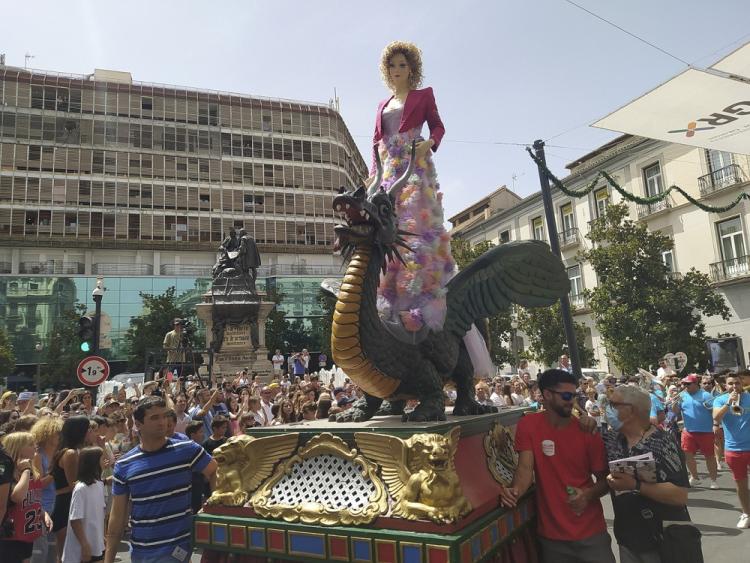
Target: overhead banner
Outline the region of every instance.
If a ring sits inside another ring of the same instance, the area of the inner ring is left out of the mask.
[[[738,76],[750,79],[750,41],[719,61],[715,64],[711,66],[712,69]]]
[[[750,84],[709,72],[695,69],[688,69],[667,82],[593,124],[596,127],[664,141],[741,154],[750,154]],[[734,68],[743,69],[744,55],[728,62]],[[719,63],[731,60],[734,53]]]

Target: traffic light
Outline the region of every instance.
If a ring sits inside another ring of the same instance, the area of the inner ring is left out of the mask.
[[[78,334],[80,341],[80,349],[84,352],[90,352],[93,348],[93,342],[95,333],[94,324],[94,317],[83,316],[79,318],[79,325]]]

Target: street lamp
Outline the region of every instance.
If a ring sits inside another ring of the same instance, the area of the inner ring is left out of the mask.
[[[94,335],[93,352],[94,355],[98,355],[99,351],[101,316],[101,304],[105,289],[103,285],[103,279],[100,275],[97,279],[95,287],[92,292],[92,297],[95,303]]]
[[[511,339],[511,352],[513,360],[512,369],[512,374],[517,374],[517,367],[518,363],[516,345],[516,331],[518,327],[518,323],[516,317],[512,316],[510,321],[512,341]]]
[[[35,349],[38,355],[37,362],[36,378],[35,383],[36,392],[40,394],[40,379],[41,357],[41,353],[44,348],[43,343],[39,342],[35,345]]]

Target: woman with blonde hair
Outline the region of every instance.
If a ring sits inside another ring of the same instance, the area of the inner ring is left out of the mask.
[[[56,495],[54,479],[50,472],[52,460],[58,448],[63,423],[61,419],[47,416],[39,419],[30,430],[37,448],[32,464],[39,475],[41,475],[42,487],[41,501],[43,510],[48,514],[52,514],[54,509]],[[48,549],[48,541],[45,533],[35,542],[45,561]]]
[[[39,473],[31,462],[36,448],[34,437],[30,432],[14,432],[4,437],[2,441],[3,447],[15,465],[6,520],[12,521],[12,530],[9,535],[0,539],[1,558],[4,563],[29,563],[33,550],[33,542],[53,525],[48,514],[43,511],[41,502],[42,484]]]

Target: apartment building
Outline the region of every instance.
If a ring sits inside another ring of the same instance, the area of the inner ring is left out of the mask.
[[[732,315],[728,322],[716,317],[706,318],[707,334],[732,333],[743,338],[746,351],[750,342],[750,257],[747,249],[750,218],[750,203],[746,200],[726,213],[716,214],[704,212],[676,193],[658,204],[644,205],[628,202],[631,218],[645,223],[650,230],[666,233],[674,240],[674,249],[663,254],[664,262],[675,277],[692,268],[708,273],[716,290],[724,295]],[[674,184],[678,185],[693,197],[714,206],[722,206],[731,202],[742,192],[750,191],[750,157],[702,149],[650,139],[623,135],[567,165],[569,173],[563,180],[567,187],[576,190],[588,185],[601,169],[608,171],[625,190],[638,195],[656,195]],[[549,236],[557,236],[571,285],[570,298],[576,320],[585,323],[588,329],[588,345],[593,348],[601,367],[609,368],[605,349],[583,295],[583,289],[595,287],[596,275],[590,264],[578,261],[577,254],[592,244],[586,237],[590,222],[600,216],[609,204],[621,202],[621,195],[604,182],[585,198],[571,198],[553,187],[552,193],[558,232],[548,234],[540,191],[534,193],[513,207],[480,222],[461,232],[460,236],[474,244],[487,240],[497,244],[508,241],[533,239],[549,241]]]
[[[45,342],[52,318],[63,308],[72,307],[72,296],[88,304],[96,275],[103,275],[108,289],[102,306],[112,320],[112,338],[116,350],[131,317],[143,310],[139,292],[158,293],[173,285],[191,303],[206,289],[217,247],[230,227],[245,228],[257,241],[265,263],[259,275],[286,294],[283,306],[291,316],[306,317],[320,312],[310,289],[323,277],[339,272],[339,260],[332,257],[334,220],[331,203],[340,185],[356,185],[368,171],[341,116],[329,105],[133,81],[129,72],[98,70],[88,75],[72,75],[0,65],[0,320],[14,341],[19,362],[34,362],[34,341]]]

